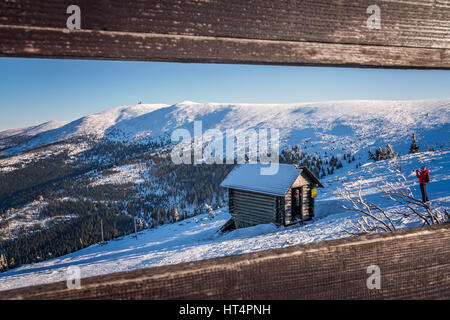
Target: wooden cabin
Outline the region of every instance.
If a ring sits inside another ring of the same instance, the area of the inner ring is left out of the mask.
[[[236,228],[242,228],[260,224],[273,223],[286,226],[296,222],[292,218],[292,205],[294,197],[294,193],[299,189],[300,201],[300,209],[299,220],[310,220],[314,215],[314,200],[316,192],[315,188],[323,188],[323,185],[311,171],[305,167],[301,167],[285,164],[279,164],[279,169],[276,175],[261,175],[260,169],[266,164],[245,164],[236,166],[222,183],[221,186],[228,189],[229,209],[233,221]]]

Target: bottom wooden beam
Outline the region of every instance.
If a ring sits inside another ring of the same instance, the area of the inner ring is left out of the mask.
[[[450,224],[438,226],[426,227],[379,234],[355,237],[226,257],[187,263],[142,269],[88,278],[81,280],[81,289],[67,289],[67,284],[63,282],[0,292],[0,299],[276,299],[450,299]],[[371,275],[369,266],[379,266],[381,289],[368,289],[367,280]]]

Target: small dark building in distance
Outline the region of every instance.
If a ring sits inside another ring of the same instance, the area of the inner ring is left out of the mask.
[[[299,190],[300,202],[300,208],[298,213],[300,221],[311,219],[314,215],[314,199],[316,192],[315,188],[324,187],[315,175],[308,168],[285,164],[279,164],[279,171],[274,175],[261,175],[260,169],[268,166],[265,164],[243,164],[235,167],[229,174],[221,184],[221,186],[228,189],[229,207],[229,211],[232,217],[225,227],[229,226],[233,223],[235,228],[243,228],[261,224],[273,223],[280,226],[285,226],[298,222],[293,220],[292,211],[292,207],[296,190]]]

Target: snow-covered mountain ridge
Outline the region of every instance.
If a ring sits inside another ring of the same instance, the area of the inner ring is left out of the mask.
[[[38,133],[31,139],[3,151],[6,156],[16,155],[39,146],[78,137],[89,137],[98,140],[129,142],[168,136],[177,128],[192,129],[194,120],[201,120],[204,131],[210,128],[216,128],[224,131],[230,128],[241,130],[264,128],[275,128],[280,130],[281,136],[289,144],[304,144],[309,141],[313,142],[312,147],[318,150],[332,148],[338,149],[347,144],[351,144],[355,152],[364,147],[379,143],[395,143],[403,150],[406,146],[404,139],[414,131],[422,142],[432,148],[435,144],[435,135],[447,134],[440,141],[449,141],[450,99],[410,101],[348,101],[278,104],[209,103],[200,103],[185,101],[174,105],[156,104],[140,104],[133,106],[116,108],[84,117],[66,124]],[[1,132],[0,139],[8,138],[9,132]],[[339,138],[340,143],[332,143]]]

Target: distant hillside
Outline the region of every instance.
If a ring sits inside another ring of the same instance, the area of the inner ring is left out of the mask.
[[[347,101],[287,104],[250,104],[200,103],[186,101],[173,105],[152,105],[140,104],[135,106],[114,108],[97,114],[87,116],[50,130],[36,131],[33,138],[3,151],[3,155],[16,155],[39,146],[81,137],[88,137],[97,141],[101,140],[135,142],[142,140],[154,139],[171,134],[176,128],[185,128],[192,129],[193,121],[200,119],[203,123],[203,129],[216,128],[224,131],[231,128],[239,129],[278,128],[290,144],[300,144],[318,151],[330,149],[351,149],[355,152],[373,144],[390,142],[397,145],[404,152],[407,144],[405,140],[412,132],[416,132],[423,145],[432,147],[450,140],[449,120],[450,98],[441,100],[409,101]],[[8,133],[2,133],[0,138],[8,138]]]

